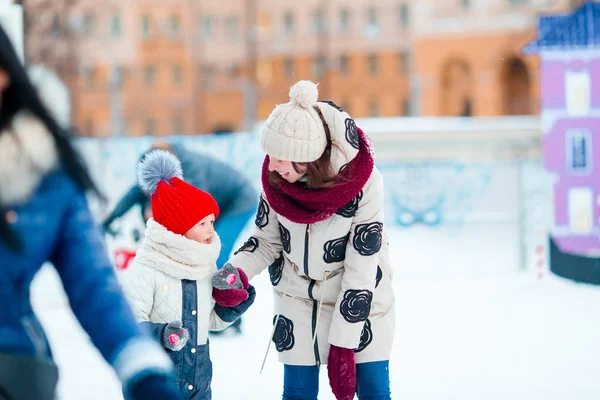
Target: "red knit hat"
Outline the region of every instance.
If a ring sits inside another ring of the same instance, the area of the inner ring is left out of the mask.
[[[217,218],[219,214],[219,208],[213,197],[209,194],[183,181],[182,176],[181,163],[174,154],[164,150],[155,150],[148,153],[140,162],[138,170],[138,182],[142,190],[150,196],[153,215],[154,220],[172,232],[183,235],[196,224],[211,213]]]

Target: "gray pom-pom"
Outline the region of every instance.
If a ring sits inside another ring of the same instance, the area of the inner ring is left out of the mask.
[[[174,155],[167,151],[158,149],[148,153],[140,163],[137,172],[138,183],[141,189],[148,195],[154,194],[160,181],[164,181],[169,182],[171,178],[176,177],[182,180],[182,170],[180,160]]]

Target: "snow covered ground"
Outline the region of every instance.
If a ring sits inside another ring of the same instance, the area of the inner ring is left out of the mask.
[[[598,315],[600,288],[577,284],[547,275],[539,281],[535,271],[518,272],[518,255],[514,229],[511,225],[485,226],[455,228],[397,230],[391,234],[392,254],[395,264],[395,286],[397,302],[397,325],[391,367],[392,399],[493,400],[572,399],[583,400],[600,398],[600,385],[597,374],[600,357],[600,319]],[[281,399],[282,367],[277,361],[276,352],[272,347],[263,374],[258,374],[271,329],[272,297],[267,273],[253,281],[258,293],[255,304],[244,317],[243,334],[212,337],[211,351],[214,364],[213,395],[214,399]],[[61,373],[59,396],[65,400],[121,399],[119,383],[111,370],[95,350],[67,307],[64,296],[57,293],[58,281],[52,269],[44,269],[36,279],[33,295],[34,304],[42,323],[47,330]],[[321,371],[321,399],[333,399],[328,386],[326,371]]]

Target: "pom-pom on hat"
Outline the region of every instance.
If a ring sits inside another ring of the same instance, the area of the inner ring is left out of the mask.
[[[211,195],[183,181],[183,176],[180,160],[173,154],[164,150],[155,150],[146,154],[138,166],[137,174],[139,187],[150,197],[153,216],[154,220],[172,232],[183,235],[196,224],[211,213],[217,218],[219,214],[219,207]]]
[[[279,160],[297,162],[311,162],[317,160],[323,153],[327,144],[327,140],[323,124],[317,112],[314,108],[318,99],[318,90],[317,85],[310,81],[300,81],[293,85],[289,94],[291,100],[287,103],[278,105],[271,113],[265,123],[261,135],[261,148],[271,157]]]

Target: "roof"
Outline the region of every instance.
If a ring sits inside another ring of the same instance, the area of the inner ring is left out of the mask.
[[[523,53],[528,54],[533,54],[541,51],[556,50],[562,50],[572,48],[579,48],[600,47],[600,4],[593,1],[588,1],[573,12],[559,15],[547,15],[539,17],[538,30],[538,37],[523,48]]]

